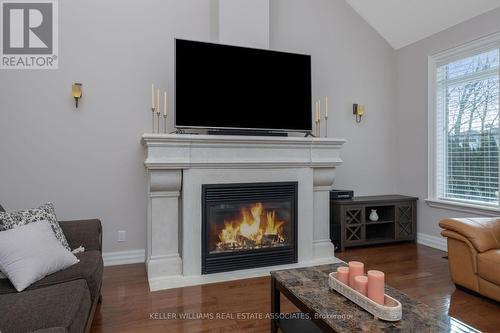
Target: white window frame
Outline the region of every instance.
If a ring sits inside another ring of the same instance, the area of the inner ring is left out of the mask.
[[[428,58],[428,196],[426,200],[427,204],[432,207],[450,209],[463,212],[493,216],[498,216],[500,212],[500,205],[496,206],[476,204],[461,202],[439,198],[437,194],[437,158],[436,154],[437,136],[437,126],[436,93],[437,85],[436,78],[437,68],[442,65],[448,63],[481,53],[495,47],[500,47],[500,32],[498,32],[459,46],[430,56]]]

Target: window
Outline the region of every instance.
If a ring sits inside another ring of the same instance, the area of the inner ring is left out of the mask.
[[[496,35],[430,58],[429,65],[430,72],[429,99],[429,159],[430,163],[429,178],[429,198],[435,200],[499,208],[499,92],[500,88],[499,81],[500,38]]]

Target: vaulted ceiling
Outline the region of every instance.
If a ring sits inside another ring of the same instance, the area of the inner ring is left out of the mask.
[[[477,16],[500,6],[500,0],[346,0],[379,34],[383,36],[394,49],[398,49]]]

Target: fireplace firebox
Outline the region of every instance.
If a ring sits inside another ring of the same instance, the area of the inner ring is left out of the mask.
[[[202,185],[202,274],[206,274],[266,266],[270,266],[293,263],[297,263],[297,182],[275,182],[271,183],[250,183]]]

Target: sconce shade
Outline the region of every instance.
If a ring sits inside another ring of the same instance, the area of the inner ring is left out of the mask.
[[[82,96],[82,84],[80,83],[74,83],[72,86],[72,96],[75,100],[76,106],[77,109],[79,100]]]
[[[357,124],[358,123],[360,123],[362,118],[363,117],[365,113],[365,109],[364,105],[354,104],[353,105],[353,113],[355,116]]]

